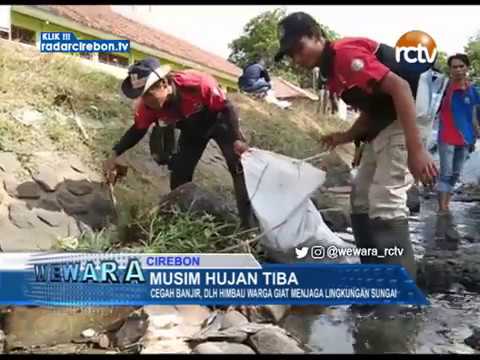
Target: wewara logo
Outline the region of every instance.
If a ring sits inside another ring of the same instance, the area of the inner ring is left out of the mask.
[[[437,57],[437,48],[436,43],[430,35],[422,31],[409,31],[401,36],[397,42],[395,48],[395,57],[397,62],[405,64],[414,71],[424,72],[425,71],[432,67]]]

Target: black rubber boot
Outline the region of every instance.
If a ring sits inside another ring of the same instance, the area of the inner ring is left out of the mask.
[[[370,219],[367,213],[363,214],[351,214],[351,219],[352,229],[355,241],[357,248],[371,248],[375,245],[372,240],[372,235],[370,229]],[[360,257],[361,263],[375,263],[375,258],[369,257]]]
[[[416,280],[416,268],[413,250],[409,234],[408,219],[395,219],[391,220],[373,219],[369,219],[367,214],[352,215],[352,227],[356,243],[359,248],[377,249],[379,255],[383,255],[386,248],[392,249],[396,247],[403,250],[402,256],[368,257],[361,258],[361,263],[394,264],[399,264],[405,267],[414,281]],[[373,312],[378,316],[382,317],[396,315],[401,311],[402,307],[398,305],[354,305],[351,309],[360,314],[366,315]]]
[[[372,235],[370,231],[370,219],[367,213],[361,214],[351,214],[351,219],[352,229],[355,241],[356,247],[359,248],[372,248],[374,244],[372,240]],[[368,315],[376,309],[375,305],[354,304],[349,308],[357,314],[362,315]],[[360,260],[362,264],[375,263],[375,258],[368,256],[360,256]]]
[[[388,220],[378,219],[370,219],[370,230],[372,234],[372,238],[373,246],[378,249],[378,255],[383,255],[385,249],[389,248],[392,249],[395,247],[403,249],[403,254],[398,256],[386,256],[383,258],[376,258],[376,263],[393,264],[401,264],[409,273],[411,278],[415,281],[416,279],[416,266],[414,256],[414,254],[409,232],[408,219],[404,218],[397,219]]]

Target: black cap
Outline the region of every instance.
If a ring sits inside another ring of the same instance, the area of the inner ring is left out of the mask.
[[[170,66],[161,66],[158,60],[150,57],[139,61],[130,66],[128,70],[128,77],[122,82],[121,89],[126,97],[134,99],[144,94],[153,83],[164,78],[170,71]]]
[[[313,17],[303,12],[295,12],[282,19],[278,25],[278,36],[280,44],[280,48],[274,58],[276,62],[280,61],[284,56],[299,39],[306,35],[310,35],[316,31],[321,31],[318,24]]]

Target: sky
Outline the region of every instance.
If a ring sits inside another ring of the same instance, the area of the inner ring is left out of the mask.
[[[480,31],[480,5],[460,6],[450,6],[432,5],[428,6],[398,5],[311,5],[307,6],[287,5],[208,5],[190,6],[159,5],[127,6],[112,6],[122,14],[134,17],[138,20],[185,40],[217,55],[227,58],[230,52],[228,44],[243,33],[243,28],[249,20],[265,11],[283,7],[290,13],[296,11],[305,11],[342,36],[362,36],[394,46],[398,38],[407,31],[421,30],[433,37],[439,50],[446,51],[448,55],[458,52],[463,52],[469,38]]]

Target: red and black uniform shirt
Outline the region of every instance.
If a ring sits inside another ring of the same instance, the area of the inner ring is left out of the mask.
[[[354,37],[356,38],[345,38],[337,41],[327,42],[319,64],[321,73],[326,80],[326,86],[329,91],[334,93],[350,106],[365,113],[370,120],[372,126],[369,134],[364,140],[370,141],[384,128],[396,119],[396,113],[392,97],[379,89],[379,84],[391,70],[409,83],[415,97],[420,73],[415,73],[395,61],[395,49],[367,38]]]
[[[158,120],[168,124],[174,124],[183,119],[189,118],[198,113],[207,110],[214,112],[218,112],[224,109],[226,101],[226,96],[219,87],[217,81],[210,75],[192,70],[186,70],[175,72],[171,75],[171,79],[175,88],[176,93],[173,100],[167,102],[162,110],[154,110],[147,107],[140,98],[136,107],[134,116],[135,126],[138,129],[148,129],[152,123]]]

